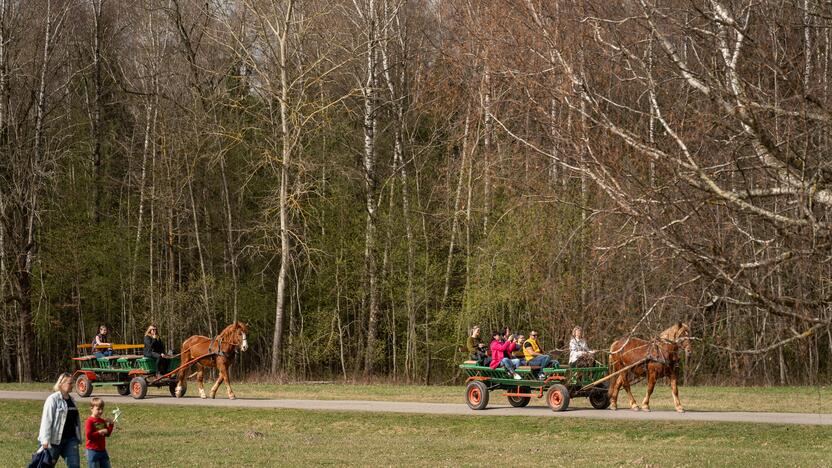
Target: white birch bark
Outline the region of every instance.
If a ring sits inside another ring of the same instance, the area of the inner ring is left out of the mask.
[[[288,171],[291,154],[288,107],[289,92],[287,48],[288,35],[294,8],[294,1],[288,1],[278,38],[279,44],[280,94],[281,92],[280,107],[281,134],[282,140],[280,174],[279,203],[281,259],[277,282],[275,317],[275,326],[272,344],[271,374],[275,374],[280,370],[281,358],[283,347],[282,336],[285,311],[286,289],[288,265],[291,260],[288,233],[288,216],[287,212],[289,175]]]

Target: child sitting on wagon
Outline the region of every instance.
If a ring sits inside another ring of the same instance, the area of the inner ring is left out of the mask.
[[[99,333],[94,338],[92,345],[92,352],[97,358],[101,358],[112,355],[112,345],[109,341],[108,334],[108,329],[106,325],[99,325]]]
[[[114,420],[102,418],[104,411],[104,401],[100,398],[95,397],[91,401],[91,416],[86,420],[85,427],[85,431],[87,440],[85,444],[88,463],[88,468],[110,468],[110,460],[106,448],[106,437],[110,436],[114,429]]]

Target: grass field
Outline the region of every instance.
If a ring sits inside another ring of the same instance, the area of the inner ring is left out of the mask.
[[[123,406],[123,421],[107,444],[114,466],[261,466],[309,464],[472,466],[503,464],[619,465],[623,464],[675,466],[829,466],[832,462],[832,427],[752,425],[725,423],[672,423],[512,417],[462,417],[221,408]],[[24,466],[35,447],[42,402],[32,401],[0,401],[0,458],[5,466]],[[79,408],[85,418],[90,408],[86,401],[79,401]]]
[[[806,387],[725,387],[705,386],[683,387],[679,391],[685,409],[703,411],[746,411],[832,413],[832,386]],[[235,384],[234,388],[238,398],[322,399],[333,400],[380,400],[443,403],[463,403],[464,386],[363,385],[359,384],[291,384],[281,385],[259,384]],[[651,409],[673,409],[669,386],[657,385],[651,400]],[[26,390],[49,391],[52,385],[47,383],[13,384],[0,384],[0,390]],[[633,388],[637,401],[641,403],[646,387],[640,385]],[[574,407],[590,407],[586,398],[577,398],[570,405]],[[95,388],[95,394],[115,394],[115,388]],[[628,408],[626,396],[623,391],[619,396],[619,407]],[[188,395],[192,397],[197,395],[195,382],[189,382]],[[167,394],[167,390],[149,389],[151,393]],[[225,391],[223,386],[217,394],[219,398],[225,398]],[[531,405],[543,405],[543,400],[533,400]],[[495,394],[492,401],[503,403]]]

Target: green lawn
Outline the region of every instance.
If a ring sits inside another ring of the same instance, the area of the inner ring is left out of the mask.
[[[832,427],[755,425],[722,423],[673,423],[513,417],[471,417],[354,413],[330,413],[313,411],[183,407],[122,406],[124,420],[107,444],[114,466],[248,466],[344,464],[357,465],[462,465],[521,464],[585,466],[625,464],[688,466],[715,465],[748,466],[831,466]],[[6,466],[23,466],[34,449],[42,403],[35,401],[0,401],[0,457]],[[83,400],[78,406],[83,415],[88,414],[89,404]]]
[[[679,394],[686,409],[702,411],[747,411],[832,413],[832,386],[812,387],[726,387],[704,386],[689,387],[681,386]],[[282,385],[260,384],[234,384],[235,392],[239,398],[324,399],[409,401],[439,403],[463,403],[464,386],[432,386],[337,384],[288,384]],[[669,386],[657,385],[651,400],[651,409],[673,409]],[[0,390],[29,390],[48,391],[52,384],[33,383],[29,384],[0,384]],[[637,401],[641,403],[646,387],[640,385],[633,388]],[[572,407],[589,407],[586,398],[573,399]],[[95,394],[115,394],[115,388],[95,388]],[[619,408],[629,407],[623,389],[619,397]],[[188,396],[197,395],[195,382],[189,382]],[[149,389],[151,393],[168,394],[166,389]],[[493,402],[503,404],[496,392],[492,397]],[[225,398],[225,391],[223,386],[218,393],[218,397]],[[543,405],[542,400],[533,400],[532,404]]]

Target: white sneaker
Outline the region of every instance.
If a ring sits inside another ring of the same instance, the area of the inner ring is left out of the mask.
[[[523,378],[520,375],[515,373],[513,376],[514,379],[516,380],[520,380]]]

